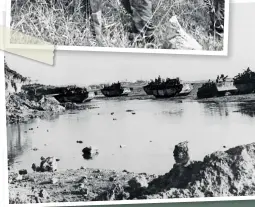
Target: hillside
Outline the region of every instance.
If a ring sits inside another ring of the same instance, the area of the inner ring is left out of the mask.
[[[4,67],[5,73],[5,86],[6,96],[7,96],[13,93],[17,93],[21,92],[21,88],[22,86],[30,83],[32,81],[27,77],[25,77],[15,71],[11,69],[10,68],[6,62],[5,63]]]

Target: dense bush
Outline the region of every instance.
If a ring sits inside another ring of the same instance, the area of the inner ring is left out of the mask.
[[[117,83],[113,83],[109,86],[104,86],[103,90],[121,90],[122,88],[121,84],[119,82]]]
[[[248,67],[243,73],[240,73],[234,77],[234,84],[242,84],[251,83],[255,83],[255,72],[251,71],[252,70]]]
[[[180,82],[179,78],[171,79],[170,78],[162,79],[160,76],[154,80],[151,80],[148,85],[147,87],[151,90],[157,90],[171,88],[175,87],[179,88],[179,86],[182,90],[182,84]]]
[[[209,98],[213,97],[217,95],[217,90],[216,83],[213,82],[209,80],[208,82],[203,84],[198,90],[197,95],[198,98]]]

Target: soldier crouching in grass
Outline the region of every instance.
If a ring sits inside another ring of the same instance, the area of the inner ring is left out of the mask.
[[[125,9],[127,13],[131,15],[132,19],[132,26],[129,32],[129,39],[132,41],[136,35],[141,35],[146,42],[153,42],[154,40],[154,34],[153,36],[154,27],[151,22],[153,14],[152,13],[152,0],[119,0]],[[102,39],[102,4],[104,0],[87,0],[89,4],[91,11],[91,19],[93,34],[97,42],[100,46],[103,46]]]

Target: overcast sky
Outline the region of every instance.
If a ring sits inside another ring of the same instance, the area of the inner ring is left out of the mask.
[[[25,76],[30,76],[33,80],[37,79],[40,83],[57,85],[61,84],[71,84],[86,85],[103,82],[110,82],[120,80],[128,80],[133,81],[139,79],[147,80],[155,77],[159,75],[163,77],[179,77],[183,80],[199,80],[214,79],[219,74],[223,73],[230,76],[234,76],[249,66],[255,70],[255,45],[254,41],[255,33],[255,26],[254,22],[255,16],[255,3],[237,4],[230,4],[229,46],[229,53],[228,57],[224,57],[188,55],[172,55],[152,54],[118,53],[96,52],[87,52],[59,51],[55,52],[55,66],[50,66],[10,54],[6,54],[6,60],[10,67]]]

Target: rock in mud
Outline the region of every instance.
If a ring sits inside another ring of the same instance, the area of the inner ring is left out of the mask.
[[[111,182],[115,181],[117,179],[114,177],[110,177],[109,180]]]
[[[141,175],[137,176],[128,181],[128,183],[131,188],[136,190],[142,188],[147,188],[148,186],[148,182],[145,176]]]
[[[34,172],[41,172],[40,167],[38,165],[37,167],[35,163],[33,163],[31,168],[32,168]]]
[[[59,102],[53,97],[46,97],[48,98],[43,97],[39,102],[40,105],[42,109],[46,111],[50,111],[56,113],[60,113],[65,111],[65,107],[61,106]]]
[[[23,175],[18,174],[15,178],[16,181],[20,181],[23,180]]]
[[[50,181],[51,184],[55,184],[59,182],[60,181],[56,178],[51,178]]]
[[[26,194],[21,193],[14,191],[9,191],[9,204],[25,204],[29,203],[29,200]]]
[[[57,171],[57,159],[54,157],[46,157],[48,158],[41,157],[41,161],[40,166],[37,166],[34,162],[32,165],[32,169],[36,172],[53,172]]]
[[[53,172],[57,171],[57,162],[55,157],[47,157],[46,159],[41,161],[40,166],[42,172]]]
[[[19,170],[19,174],[22,175],[26,175],[28,173],[26,169],[21,169],[23,170]]]
[[[104,201],[121,200],[127,200],[130,196],[128,192],[126,192],[123,186],[119,184],[113,184],[110,188],[105,191],[101,192],[94,200],[95,201]]]
[[[38,192],[39,197],[44,198],[49,198],[49,195],[47,191],[43,189],[41,190],[40,190],[39,194]]]
[[[188,164],[188,163],[190,160],[189,152],[188,143],[187,141],[183,142],[182,142],[176,145],[175,144],[174,152],[173,150],[174,157],[176,164],[184,165]]]

